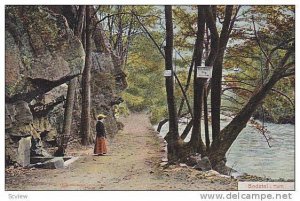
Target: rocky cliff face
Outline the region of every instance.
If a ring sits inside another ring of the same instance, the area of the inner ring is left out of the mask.
[[[6,6],[5,33],[5,69],[6,73],[5,88],[5,97],[6,101],[5,108],[5,129],[6,163],[13,163],[18,162],[24,164],[20,159],[25,157],[20,152],[20,147],[24,147],[22,138],[31,139],[31,154],[43,155],[46,149],[48,153],[54,154],[56,145],[62,131],[62,126],[64,115],[64,104],[67,92],[67,85],[69,80],[76,76],[80,75],[84,67],[85,52],[79,39],[74,36],[73,32],[69,27],[68,22],[64,16],[49,10],[45,7],[37,6]],[[92,94],[93,116],[101,112],[109,115],[107,127],[110,133],[117,133],[117,124],[113,114],[113,105],[118,103],[116,84],[116,78],[113,63],[109,54],[93,53],[93,73]],[[77,106],[74,111],[74,115],[72,139],[79,139],[78,128],[80,120],[80,88],[77,89]]]
[[[6,8],[5,53],[6,87],[6,100],[9,102],[14,102],[18,100],[24,100],[28,102],[37,96],[46,92],[70,79],[73,76],[80,74],[84,66],[84,60],[85,54],[81,43],[78,38],[74,37],[73,33],[69,28],[66,19],[62,16],[40,7],[34,6],[15,6]]]

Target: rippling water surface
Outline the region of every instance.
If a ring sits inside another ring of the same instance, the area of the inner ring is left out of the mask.
[[[242,131],[227,153],[227,165],[239,171],[254,175],[276,179],[280,178],[289,179],[294,179],[294,161],[295,139],[295,126],[290,124],[283,124],[265,123],[265,126],[269,132],[265,135],[272,137],[269,141],[271,148],[268,145],[264,136],[251,126],[249,125]],[[168,124],[165,124],[160,133],[163,138],[168,130]],[[178,127],[182,133],[185,127],[184,123]],[[222,128],[229,122],[222,122]],[[189,140],[189,135],[186,139]],[[202,136],[203,140],[204,136]]]

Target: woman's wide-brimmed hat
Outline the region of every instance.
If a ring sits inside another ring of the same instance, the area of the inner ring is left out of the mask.
[[[97,118],[106,118],[107,116],[103,114],[99,114],[98,113]]]

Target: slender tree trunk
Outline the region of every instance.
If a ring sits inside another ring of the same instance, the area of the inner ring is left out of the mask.
[[[86,40],[87,34],[86,36],[87,32],[87,27],[86,23],[87,19],[86,18],[88,16],[85,15],[85,20],[83,21],[82,30],[81,40],[83,45],[83,47],[86,51],[86,46],[87,38]]]
[[[82,38],[81,37],[83,30],[84,24],[85,14],[86,6],[79,6],[78,16],[78,20],[76,28],[75,26],[74,35],[77,36],[78,38]]]
[[[203,98],[204,98],[203,102],[204,112],[204,119],[205,133],[206,151],[208,151],[210,146],[209,130],[208,113],[207,97],[208,95],[208,87],[205,87],[204,90],[204,94]]]
[[[190,121],[185,128],[180,137],[183,141],[185,138],[186,138],[190,131],[193,125],[193,119],[191,120]]]
[[[73,78],[69,83],[68,88],[66,104],[66,106],[64,114],[63,134],[61,145],[63,147],[63,151],[67,148],[67,144],[71,134],[72,119],[73,109],[75,98],[75,93],[77,82],[77,78]]]
[[[193,67],[195,59],[195,52],[194,50],[191,63],[189,69],[187,80],[185,86],[184,91],[186,94],[189,88],[192,75],[193,71]],[[184,105],[185,99],[186,98],[182,97],[179,105],[178,116],[181,116],[182,110]]]
[[[165,6],[166,28],[166,36],[165,59],[165,69],[167,70],[171,70],[172,72],[172,76],[166,77],[165,85],[166,85],[167,100],[169,116],[169,131],[165,138],[168,144],[167,146],[168,152],[168,158],[169,162],[178,160],[178,138],[179,140],[178,125],[177,114],[175,102],[174,91],[174,75],[172,63],[173,47],[173,34],[172,11],[172,6]]]
[[[77,77],[76,77],[69,81],[67,96],[66,105],[64,115],[63,133],[62,137],[61,146],[63,149],[63,153],[67,147],[68,141],[70,137],[71,133],[73,112],[73,108],[75,100],[75,94],[77,86]],[[80,39],[81,37],[85,12],[85,6],[80,6],[79,8],[78,21],[74,29],[74,35],[78,37]]]
[[[91,92],[90,86],[91,74],[91,40],[92,32],[91,34],[92,29],[91,24],[91,6],[87,6],[86,9],[86,53],[85,66],[82,77],[82,105],[81,124],[81,128],[82,144],[87,146],[90,142],[91,144],[90,123],[90,118]]]
[[[116,7],[118,7],[118,14],[119,12],[118,19],[118,31],[117,38],[115,46],[114,50],[115,49],[117,53],[117,54],[121,59],[123,62],[122,52],[123,54],[123,29],[122,18],[122,14],[119,13],[122,13],[123,6],[121,5],[120,5]]]
[[[221,85],[222,79],[223,61],[225,50],[229,39],[231,18],[232,14],[233,6],[226,6],[225,12],[225,16],[219,42],[219,48],[216,60],[213,67],[213,70],[211,82],[211,103],[212,125],[212,137],[214,141],[219,135],[220,131],[220,120],[221,98]]]
[[[198,6],[198,27],[195,51],[195,55],[194,76],[194,113],[193,126],[191,138],[190,143],[193,152],[203,153],[205,149],[203,148],[205,147],[203,142],[201,138],[201,117],[202,109],[203,91],[204,83],[206,79],[198,78],[197,77],[197,66],[201,66],[203,49],[204,38],[205,28],[205,22],[204,7],[202,6]]]

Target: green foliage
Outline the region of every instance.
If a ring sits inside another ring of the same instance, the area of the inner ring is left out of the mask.
[[[264,106],[268,120],[275,122],[283,123],[287,122],[291,122],[295,121],[293,120],[295,116],[295,110],[294,106],[291,102],[295,103],[295,78],[294,76],[292,77],[288,77],[281,80],[276,84],[274,88],[284,94],[290,98],[290,100],[286,99],[288,98],[278,93],[274,91],[273,91],[265,98],[263,106]]]
[[[144,35],[134,36],[132,43],[129,53],[127,65],[126,64],[128,86],[127,90],[123,93],[123,97],[126,103],[131,111],[140,111],[144,110],[148,111],[151,115],[151,122],[156,123],[166,116],[166,104],[164,82],[163,72],[164,70],[164,60],[156,48],[153,43],[147,36]],[[153,37],[158,41],[164,40],[161,34],[154,32],[152,32]]]
[[[230,87],[236,95],[235,99],[242,104],[236,104],[236,101],[232,101],[231,105],[240,108],[251,96],[256,87],[265,82],[272,73],[274,69],[279,67],[280,61],[283,57],[289,44],[283,42],[295,37],[294,6],[252,6],[244,10],[243,16],[245,21],[236,28],[232,36],[232,45],[228,47],[224,65],[227,73],[224,77],[224,88]],[[295,89],[294,76],[281,79],[273,88],[274,90],[267,95],[263,102],[264,114],[267,120],[280,123],[288,119],[293,119],[294,115],[294,95]],[[257,34],[261,47],[258,44],[254,34],[252,16],[256,26]],[[263,116],[261,109],[259,108],[254,115],[260,118]],[[292,63],[295,58],[292,57],[287,61]],[[239,68],[238,72],[233,71],[234,68]],[[248,25],[250,29],[243,29]],[[269,54],[269,59],[264,55]],[[262,48],[265,53],[260,49]]]
[[[125,103],[121,103],[117,105],[114,105],[114,113],[116,118],[117,116],[117,118],[121,116],[127,116],[131,113],[130,112],[127,105]]]
[[[144,98],[141,96],[132,95],[131,93],[124,92],[122,96],[126,102],[129,109],[135,111],[141,111],[145,109],[146,108],[144,104]]]
[[[166,117],[168,115],[168,111],[166,106],[156,107],[157,106],[152,106],[151,108],[151,112],[150,121],[152,124],[156,124],[162,120],[162,117]]]

